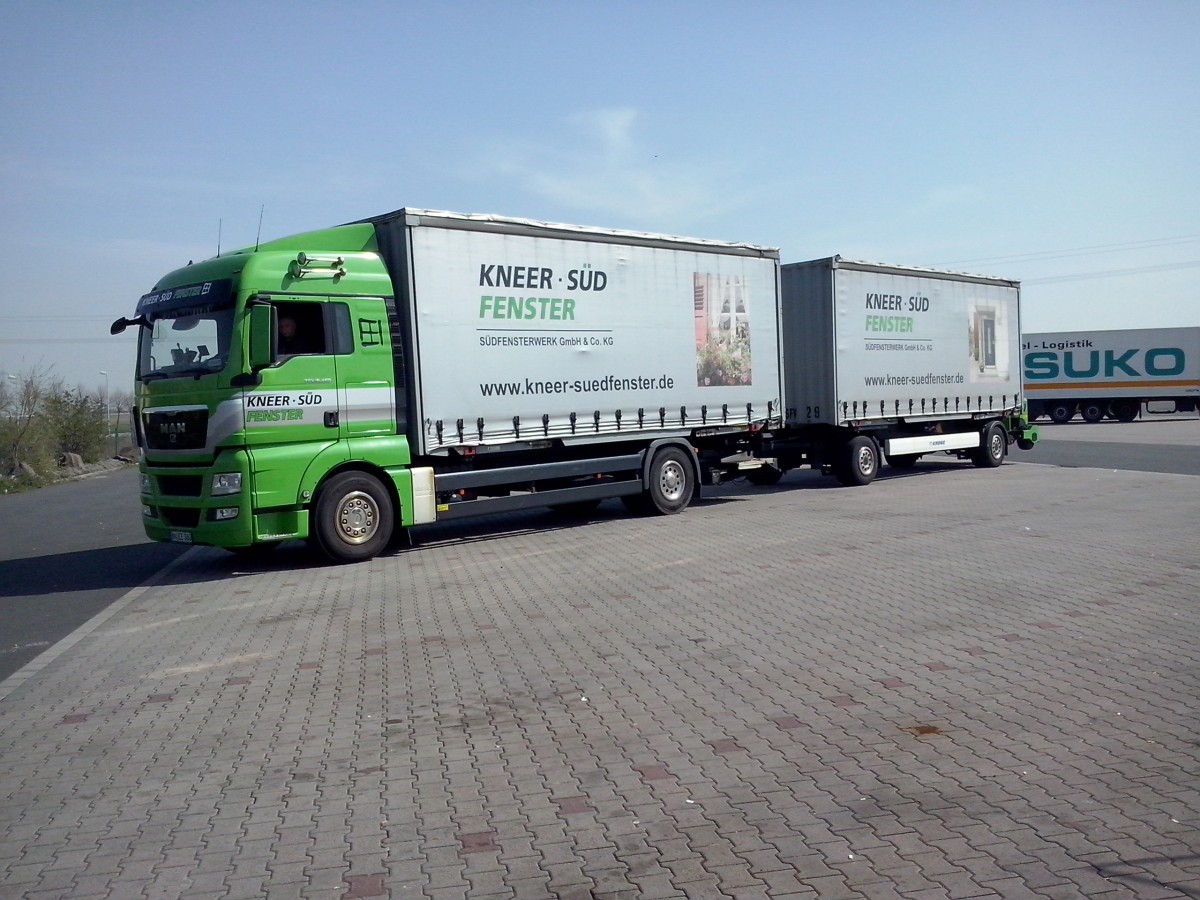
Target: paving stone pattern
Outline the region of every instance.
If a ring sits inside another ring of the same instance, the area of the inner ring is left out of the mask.
[[[1200,482],[1197,478],[1010,464],[994,471],[951,465],[844,490],[810,473],[791,473],[777,488],[719,487],[679,517],[630,518],[616,502],[578,523],[542,511],[425,529],[396,554],[352,567],[320,566],[297,544],[260,563],[210,549],[193,549],[155,585],[120,602],[108,619],[20,674],[0,703],[0,897],[455,898],[1200,898]]]

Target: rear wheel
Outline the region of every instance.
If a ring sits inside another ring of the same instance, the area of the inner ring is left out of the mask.
[[[978,467],[996,467],[1002,464],[1006,456],[1007,450],[1007,434],[1001,424],[997,422],[991,422],[981,435],[982,442],[981,446],[972,452],[970,457],[974,465]]]
[[[653,456],[649,473],[649,487],[638,494],[621,496],[622,501],[628,510],[639,514],[656,514],[667,515],[677,513],[687,506],[695,492],[695,482],[691,460],[681,448],[674,446],[667,446],[659,449]]]
[[[695,490],[695,482],[692,465],[686,453],[680,447],[668,446],[660,449],[653,455],[649,475],[649,487],[638,494],[622,495],[621,500],[628,510],[640,515],[660,514],[667,515],[679,512],[690,503]]]
[[[1140,411],[1140,403],[1130,400],[1117,400],[1112,403],[1111,408],[1113,416],[1120,422],[1128,423],[1134,421]]]
[[[898,470],[907,470],[913,468],[920,456],[916,454],[903,454],[901,455],[893,455],[887,456],[888,465],[892,468]]]
[[[384,486],[373,476],[360,472],[346,472],[334,476],[321,490],[315,506],[314,532],[316,543],[327,556],[337,562],[355,562],[375,557],[386,547],[392,535],[394,524],[394,512],[390,495]]]
[[[1068,422],[1073,418],[1075,410],[1075,404],[1066,402],[1056,402],[1049,405],[1047,410],[1048,414],[1053,422],[1057,424],[1064,424]]]
[[[863,486],[868,484],[877,476],[879,465],[879,449],[871,438],[864,435],[858,435],[845,443],[840,449],[840,463],[835,470],[835,474],[841,484],[848,486]]]
[[[1089,423],[1096,423],[1102,421],[1105,415],[1107,409],[1107,405],[1100,401],[1084,401],[1081,405],[1080,411],[1083,419]]]
[[[677,513],[687,506],[691,500],[695,489],[695,483],[691,461],[679,447],[669,446],[662,448],[655,453],[651,464],[648,497],[653,512],[665,515]]]

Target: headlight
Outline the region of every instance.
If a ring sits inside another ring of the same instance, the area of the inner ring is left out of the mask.
[[[218,508],[214,510],[214,521],[225,521],[237,518],[239,514],[239,507],[232,507],[230,508]]]
[[[143,472],[140,477],[141,485],[141,493],[148,494],[151,492],[151,480],[149,475]]]
[[[210,496],[218,496],[236,494],[241,492],[242,486],[242,478],[241,473],[222,473],[212,475]]]

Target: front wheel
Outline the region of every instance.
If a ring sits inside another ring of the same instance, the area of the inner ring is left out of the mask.
[[[1006,431],[999,422],[991,422],[981,435],[982,443],[980,447],[972,452],[970,456],[971,460],[975,466],[983,468],[1000,466],[1006,457],[1008,440]]]
[[[346,563],[369,559],[379,554],[387,545],[392,535],[394,524],[394,512],[390,494],[376,477],[360,472],[346,472],[334,476],[321,490],[315,506],[314,532],[317,545],[331,560]]]
[[[871,438],[864,435],[858,435],[846,442],[840,449],[840,463],[834,471],[838,480],[843,486],[863,486],[872,482],[879,470],[879,449]]]

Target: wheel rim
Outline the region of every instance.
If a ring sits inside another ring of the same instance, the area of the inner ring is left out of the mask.
[[[990,451],[993,458],[999,459],[1003,456],[1005,445],[1004,437],[998,432],[993,432],[990,442]]]
[[[337,522],[339,536],[348,544],[362,544],[370,540],[377,530],[379,519],[379,508],[373,497],[363,491],[354,491],[343,497],[338,509]]]
[[[859,448],[857,456],[857,463],[860,473],[865,476],[871,474],[874,469],[874,455],[869,447],[864,446]]]
[[[682,465],[673,460],[669,460],[661,467],[659,475],[659,489],[664,499],[670,502],[678,501],[683,498],[686,482],[686,478]]]

